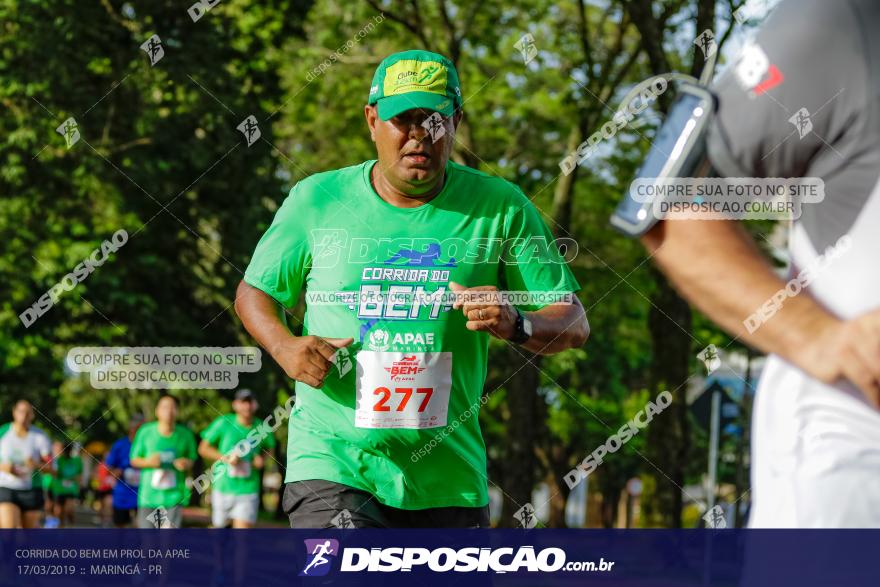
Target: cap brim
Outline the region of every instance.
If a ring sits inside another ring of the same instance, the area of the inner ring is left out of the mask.
[[[382,98],[377,101],[378,113],[381,120],[388,120],[407,110],[414,109],[428,109],[439,112],[445,116],[453,115],[454,107],[453,100],[446,95],[424,92],[409,92],[407,93]]]

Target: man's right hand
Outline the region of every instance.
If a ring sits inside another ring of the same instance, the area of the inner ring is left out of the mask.
[[[846,379],[857,386],[875,408],[880,408],[880,310],[876,310],[846,321],[831,320],[821,325],[816,336],[803,350],[797,361],[804,370],[826,384],[833,384],[840,379]]]
[[[332,365],[332,356],[340,349],[352,344],[354,338],[326,338],[310,335],[299,337],[292,337],[273,348],[271,354],[289,377],[315,388],[320,388]]]
[[[155,453],[150,456],[151,457],[147,457],[143,460],[146,461],[146,468],[160,468],[162,465],[161,455],[159,453]]]

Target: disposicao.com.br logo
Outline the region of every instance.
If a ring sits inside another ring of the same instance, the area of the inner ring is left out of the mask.
[[[479,547],[450,548],[446,547],[432,549],[416,547],[401,547],[373,548],[347,547],[342,550],[339,572],[410,572],[415,567],[422,567],[434,572],[492,572],[500,574],[520,571],[537,572],[575,571],[588,572],[610,572],[615,563],[610,561],[566,561],[566,552],[560,548],[551,547],[536,551],[534,547],[529,545],[516,548],[506,547],[495,548]],[[299,576],[318,576],[327,574],[331,566],[329,557],[338,555],[338,541],[327,539],[305,540],[308,557],[307,564]]]

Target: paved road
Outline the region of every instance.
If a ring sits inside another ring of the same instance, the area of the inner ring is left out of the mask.
[[[73,528],[97,528],[102,527],[101,520],[99,514],[92,509],[80,503],[75,512]],[[203,527],[207,528],[210,524],[210,511],[206,508],[198,508],[193,507],[184,509],[183,515],[184,519],[184,526],[189,527]],[[259,520],[256,527],[273,528],[284,528],[288,526],[283,521],[270,522]],[[108,520],[108,527],[112,527]]]

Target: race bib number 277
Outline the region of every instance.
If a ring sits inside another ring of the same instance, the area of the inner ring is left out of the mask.
[[[431,353],[360,351],[357,355],[357,404],[354,424],[360,428],[396,428],[419,429],[446,426],[451,386],[452,352],[435,352]]]

